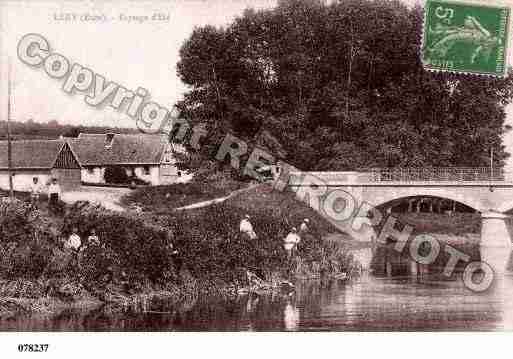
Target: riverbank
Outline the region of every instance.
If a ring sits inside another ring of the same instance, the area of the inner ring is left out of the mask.
[[[14,312],[47,312],[75,306],[93,306],[108,303],[116,308],[157,297],[177,303],[191,297],[207,295],[236,296],[247,292],[290,291],[296,278],[328,277],[349,278],[357,273],[357,265],[348,253],[338,246],[324,244],[323,235],[336,229],[301,202],[297,201],[292,193],[275,192],[263,185],[217,204],[185,211],[154,211],[118,213],[83,201],[64,207],[64,215],[59,217],[46,213],[46,209],[35,210],[23,201],[5,201],[0,204],[0,270],[2,274],[0,284],[0,314],[10,315]],[[287,260],[282,241],[292,226],[298,226],[304,218],[310,218],[309,234],[304,235],[297,255],[293,260]],[[78,257],[62,246],[74,228],[85,243],[94,228],[101,243],[86,245]],[[244,214],[249,214],[258,237],[256,241],[239,234],[238,224]]]

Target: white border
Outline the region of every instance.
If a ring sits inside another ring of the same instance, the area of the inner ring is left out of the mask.
[[[75,359],[132,358],[200,358],[204,359],[219,358],[253,359],[276,358],[352,358],[359,359],[368,358],[375,359],[382,358],[407,359],[460,358],[468,359],[489,357],[493,353],[505,349],[504,353],[508,353],[511,341],[511,334],[505,333],[374,333],[235,333],[177,333],[173,332],[159,333],[67,333],[41,334],[33,333],[0,335],[0,354],[2,358],[71,358]],[[17,348],[18,343],[31,343],[50,343],[50,350],[46,353],[18,353]]]

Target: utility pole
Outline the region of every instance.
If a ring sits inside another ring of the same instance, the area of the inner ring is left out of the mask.
[[[491,193],[492,192],[494,191],[493,186],[493,166],[494,154],[493,147],[490,147],[490,185],[489,189]]]
[[[351,80],[352,64],[354,56],[354,37],[352,23],[351,21],[351,39],[349,53],[349,63],[347,80],[346,89],[346,100],[345,117],[340,124],[340,129],[341,135],[343,135],[344,127],[344,121],[349,121],[349,96],[350,94]]]
[[[494,173],[493,168],[494,154],[493,147],[491,147],[490,150],[490,175],[492,182],[493,180]]]
[[[11,199],[14,198],[13,180],[12,175],[12,146],[10,132],[10,128],[11,106],[11,66],[9,60],[8,71],[8,82],[7,97],[8,101],[7,108],[7,140],[8,154],[7,152],[8,160],[8,166],[9,188],[9,195]]]
[[[341,121],[339,130],[341,134],[341,138],[343,138],[344,126],[344,120],[349,122],[350,104],[350,91],[352,79],[351,80],[352,73],[353,61],[357,54],[359,50],[358,46],[355,46],[355,42],[354,25],[351,19],[349,21],[351,34],[350,35],[349,56],[348,73],[346,87],[346,99],[345,114],[345,118]]]
[[[493,182],[493,147],[490,147],[490,176]]]

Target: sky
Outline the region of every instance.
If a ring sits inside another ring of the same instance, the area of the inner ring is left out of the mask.
[[[42,68],[32,68],[21,62],[16,55],[17,43],[27,33],[37,33],[47,39],[53,52],[60,53],[72,63],[78,63],[131,90],[143,87],[149,91],[149,99],[169,108],[180,98],[186,89],[176,74],[176,64],[179,59],[178,53],[181,46],[196,26],[209,24],[219,26],[228,24],[246,8],[269,8],[276,5],[277,0],[161,0],[144,1],[124,0],[52,0],[0,0],[0,109],[0,120],[6,117],[7,62],[11,62],[11,75],[13,81],[11,118],[20,121],[32,119],[38,122],[45,122],[55,119],[62,123],[94,125],[131,126],[135,123],[122,111],[116,111],[110,108],[97,109],[86,104],[81,93],[69,95],[62,91],[63,80],[50,78]],[[105,15],[109,20],[105,22],[83,21],[81,15]],[[146,16],[151,19],[157,13],[168,15],[170,20],[159,21],[155,20],[137,21],[135,17],[141,19]],[[78,20],[64,20],[72,14],[78,15]],[[411,5],[418,0],[402,0]]]
[[[62,123],[94,125],[133,126],[134,122],[122,111],[118,112],[108,107],[99,109],[87,105],[83,99],[83,94],[68,95],[62,89],[63,80],[50,78],[42,68],[31,68],[17,58],[16,50],[18,42],[25,34],[36,33],[44,36],[50,44],[52,52],[58,52],[73,63],[78,63],[131,90],[142,87],[148,90],[151,100],[169,108],[180,98],[185,89],[176,74],[176,64],[179,58],[178,53],[181,45],[190,35],[195,26],[228,24],[247,7],[266,8],[275,5],[275,0],[217,0],[135,1],[131,0],[63,1],[4,1],[0,2],[0,39],[2,48],[0,61],[1,65],[0,78],[0,108],[6,109],[6,79],[8,57],[10,59],[13,82],[12,96],[14,100],[11,118],[22,121],[30,119],[40,122],[44,122],[55,119]],[[109,20],[105,22],[80,21],[64,21],[65,14],[90,15],[105,15]],[[157,13],[169,15],[169,20],[150,20]],[[4,112],[0,118],[6,117]]]

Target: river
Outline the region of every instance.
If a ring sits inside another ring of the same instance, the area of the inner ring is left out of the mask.
[[[357,279],[350,281],[304,281],[296,284],[296,292],[292,294],[282,293],[261,296],[253,295],[230,300],[217,298],[196,300],[176,306],[153,302],[142,310],[134,308],[113,311],[109,306],[86,311],[66,311],[56,315],[42,315],[22,316],[0,322],[0,330],[35,331],[470,331],[490,331],[513,330],[513,277],[508,270],[513,260],[509,248],[486,248],[475,245],[467,249],[473,260],[485,259],[493,266],[496,273],[493,287],[481,293],[473,292],[465,287],[461,279],[461,268],[449,279],[440,274],[440,267],[433,266],[412,270],[411,262],[407,257],[398,255],[386,247],[377,250],[364,249],[358,255],[367,255],[370,260],[369,269]]]

